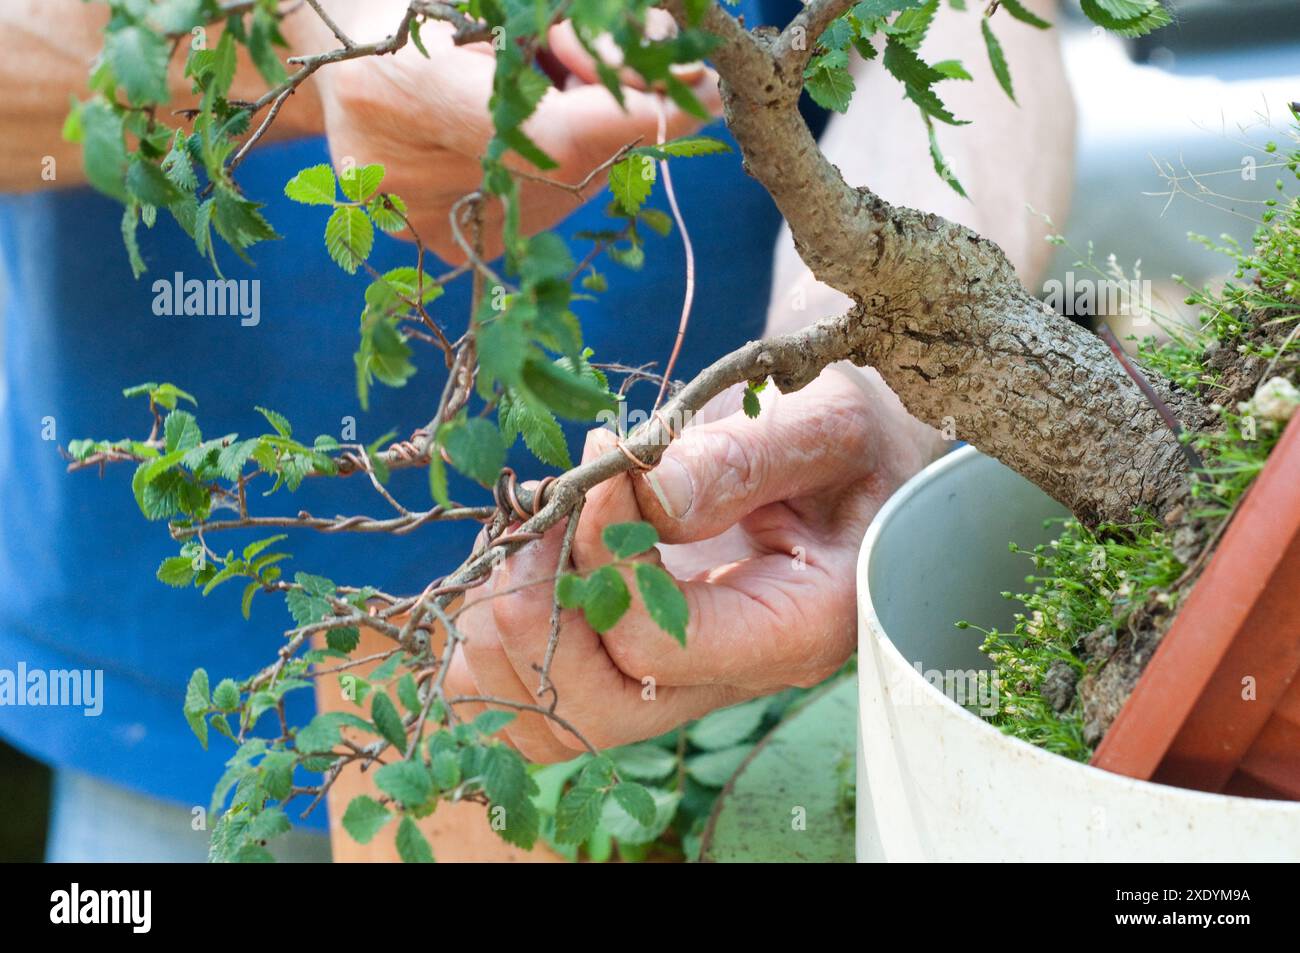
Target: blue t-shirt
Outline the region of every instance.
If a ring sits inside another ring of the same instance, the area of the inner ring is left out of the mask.
[[[194,394],[205,437],[266,432],[257,404],[285,413],[299,436],[339,435],[345,417],[354,417],[361,441],[395,430],[404,437],[434,409],[446,373],[435,351],[420,349],[420,372],[401,390],[376,386],[368,413],[357,406],[352,359],[366,275],[347,276],[328,257],[322,243],[325,212],[285,200],[282,186],[297,170],[329,159],[321,139],[260,146],[241,167],[239,181],[286,240],[254,246],[252,268],[225,249],[220,261],[228,279],[261,278],[260,322],[246,327],[237,316],[158,316],[153,309],[156,278],[212,278],[211,268],[167,214],[139,236],[148,273],[133,280],[119,233],[121,206],[86,189],[0,198],[0,406],[0,671],[103,670],[102,712],[88,718],[80,707],[0,706],[0,736],[46,763],[81,770],[159,797],[203,805],[234,746],[215,734],[204,753],[181,716],[185,683],[194,668],[242,680],[272,660],[291,621],[281,599],[258,594],[247,623],[238,608],[242,586],[230,583],[203,599],[195,589],[172,589],[153,579],[160,561],[178,552],[163,523],[147,524],[131,497],[131,464],[69,474],[57,448],[76,438],[141,437],[149,427],[144,401],[120,397],[121,388],[147,381],[170,381]],[[733,154],[674,163],[674,183],[698,256],[694,316],[676,374],[681,379],[763,331],[778,213]],[[575,305],[598,360],[635,363],[668,357],[676,331],[684,284],[683,245],[675,234],[646,236],[646,265],[639,273],[602,263],[610,285],[597,301]],[[292,532],[285,570],[324,574],[340,584],[373,584],[395,593],[415,592],[459,563],[480,527],[467,522],[429,525],[405,536]],[[358,479],[317,479],[252,504],[259,514],[386,514],[383,502]],[[427,476],[418,470],[395,472],[389,489],[413,508],[428,505]],[[562,235],[606,227],[607,192],[577,211],[559,228]],[[468,281],[461,280],[433,307],[457,331],[468,313]],[[370,261],[381,270],[414,263],[413,246],[380,237]],[[226,533],[209,541],[221,553],[269,533]],[[290,715],[300,724],[311,716],[311,692],[291,693]],[[523,476],[540,472],[520,441],[509,461]],[[571,452],[581,451],[581,428],[568,428]],[[728,139],[720,124],[706,133]],[[651,204],[665,208],[660,188]],[[576,256],[590,246],[574,240]]]

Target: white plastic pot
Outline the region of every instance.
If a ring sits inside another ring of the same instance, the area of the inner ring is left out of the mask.
[[[856,857],[861,861],[1123,861],[1300,860],[1300,804],[1211,794],[1133,780],[1063,758],[1006,735],[951,699],[953,686],[980,687],[970,673],[992,670],[979,648],[982,634],[953,627],[957,619],[1009,629],[1014,605],[998,595],[1003,590],[1022,591],[1030,563],[1007,549],[1011,540],[1028,547],[1049,537],[1042,520],[1062,513],[1061,507],[1023,478],[969,446],[945,456],[912,479],[880,510],[865,538],[859,563],[859,717]],[[948,694],[936,687],[945,673],[966,673],[947,680]],[[970,690],[964,700],[977,706],[988,700]]]

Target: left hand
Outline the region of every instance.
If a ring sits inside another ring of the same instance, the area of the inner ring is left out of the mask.
[[[709,711],[792,686],[813,686],[835,672],[850,655],[856,642],[855,570],[859,545],[869,521],[891,492],[938,451],[937,435],[910,417],[874,372],[834,368],[800,392],[779,396],[769,387],[760,417],[750,420],[739,409],[738,390],[727,393],[709,406],[719,419],[689,426],[649,474],[624,473],[590,491],[573,544],[571,569],[585,574],[613,560],[601,541],[601,530],[609,524],[645,520],[655,526],[665,545],[637,558],[661,564],[673,574],[689,605],[686,648],[657,627],[643,607],[630,571],[622,570],[634,601],[620,621],[602,636],[590,628],[579,611],[565,611],[551,675],[559,697],[555,713],[571,722],[597,748],[613,747],[660,734]],[[448,675],[449,695],[488,695],[528,704],[548,704],[535,694],[548,639],[555,576],[564,532],[562,523],[503,562],[486,585],[470,592],[457,624],[465,639]],[[546,716],[522,712],[504,731],[524,756],[535,762],[565,761],[585,749],[581,741]],[[613,449],[616,437],[603,428],[589,433],[584,460]],[[471,718],[483,706],[469,702],[456,707],[458,715]]]

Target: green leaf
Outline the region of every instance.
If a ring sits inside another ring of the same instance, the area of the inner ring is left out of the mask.
[[[581,607],[585,594],[585,579],[573,573],[567,573],[562,575],[556,580],[555,597],[562,607],[568,609],[576,609]]]
[[[472,724],[475,731],[485,737],[492,735],[501,730],[515,720],[517,716],[515,712],[496,710],[488,710],[477,716]]]
[[[336,198],[336,188],[334,171],[329,164],[323,163],[302,170],[286,183],[284,190],[285,195],[295,202],[312,205],[334,205]]]
[[[208,727],[205,716],[210,708],[208,675],[204,669],[198,668],[192,674],[187,686],[183,707],[183,712],[187,722],[206,751],[208,738]]]
[[[371,711],[372,720],[381,735],[399,752],[403,752],[408,742],[406,732],[401,716],[386,693],[377,690],[373,697]]]
[[[488,420],[481,418],[468,418],[461,421],[443,425],[439,432],[439,442],[446,450],[453,464],[460,472],[488,487],[495,482],[505,461],[506,448],[496,427]]]
[[[555,416],[546,409],[537,407],[526,400],[508,395],[502,399],[499,411],[503,439],[513,443],[512,434],[518,432],[523,438],[526,446],[541,461],[564,470],[571,469],[573,465],[563,431]]]
[[[749,743],[736,746],[694,755],[687,760],[687,773],[697,782],[707,787],[721,788],[729,781],[755,746]]]
[[[760,415],[761,409],[761,404],[757,392],[748,384],[744,392],[742,404],[745,415],[750,418],[756,418]]]
[[[927,128],[930,154],[935,172],[944,181],[959,195],[964,198],[969,198],[963,187],[952,171],[941,151],[937,138],[935,127],[929,116],[922,111],[922,117]]]
[[[688,609],[686,600],[671,575],[659,566],[647,563],[638,563],[635,568],[637,586],[649,614],[659,627],[672,636],[684,647],[687,635]]]
[[[335,209],[327,223],[325,234],[326,247],[333,260],[346,272],[354,274],[362,262],[367,259],[373,246],[374,230],[368,218],[362,210],[356,207],[346,206]]]
[[[432,777],[440,790],[452,790],[460,783],[461,777],[458,757],[454,750],[440,750],[430,755]]]
[[[561,844],[579,844],[586,840],[595,829],[601,818],[601,812],[606,796],[604,791],[589,787],[579,786],[573,788],[563,796],[557,808],[555,818],[555,840]]]
[[[638,147],[629,151],[629,155],[648,156],[655,159],[663,159],[671,157],[692,157],[731,152],[731,146],[720,140],[705,136],[684,136],[659,145]]]
[[[169,586],[180,588],[185,587],[193,583],[196,573],[192,565],[192,560],[185,556],[177,556],[164,559],[156,571],[156,577],[162,582]]]
[[[602,540],[606,548],[618,559],[625,559],[647,551],[654,547],[659,541],[658,533],[653,526],[645,522],[630,522],[607,525],[602,532]]]
[[[434,863],[434,857],[431,847],[413,819],[405,815],[399,825],[396,837],[396,846],[399,856],[403,863]]]
[[[400,232],[408,227],[407,215],[408,207],[404,200],[394,193],[380,193],[372,197],[366,204],[366,208],[375,224],[384,231],[390,233]]]
[[[607,389],[588,377],[576,375],[558,364],[542,358],[531,357],[525,362],[521,376],[523,385],[557,415],[571,420],[586,421],[595,420],[602,411],[612,411],[617,408],[617,399]]]
[[[660,781],[674,771],[677,765],[677,759],[673,752],[651,742],[643,742],[613,749],[607,752],[616,767],[620,777],[648,781]]]
[[[981,18],[981,29],[992,68],[996,78],[1006,94],[1014,103],[1016,100],[1008,65],[1001,45],[989,26],[988,18]]]
[[[449,496],[449,487],[445,464],[437,447],[433,447],[430,452],[428,472],[431,496],[436,503],[445,509],[451,507],[452,503]]]
[[[374,733],[375,727],[358,716],[349,712],[324,712],[315,716],[309,724],[298,730],[295,736],[295,745],[300,752],[307,754],[327,752],[341,740],[341,728],[345,726],[359,729],[368,733]]]
[[[945,79],[944,74],[928,65],[904,42],[895,37],[889,37],[882,62],[891,75],[904,84],[906,95],[921,108],[923,112],[950,125],[963,125],[965,121],[958,120],[951,114],[931,88],[934,84]]]
[[[1009,15],[1015,19],[1039,29],[1047,29],[1051,28],[1051,23],[1038,17],[1024,6],[1019,0],[1001,0],[1000,7],[1006,10]]]
[[[1147,34],[1172,22],[1171,15],[1155,0],[1081,0],[1081,9],[1093,22],[1122,36],[1132,38]]]
[[[164,421],[165,452],[170,454],[176,451],[186,451],[197,447],[202,439],[201,431],[194,416],[187,411],[175,410],[168,414]]]
[[[642,824],[628,813],[625,807],[614,798],[606,802],[600,818],[600,826],[619,842],[621,851],[631,846],[651,843],[660,837],[672,821],[682,797],[681,792],[655,789],[650,792],[655,804],[654,824],[647,826]]]
[[[81,112],[83,159],[86,176],[91,185],[108,196],[124,202],[128,199],[125,183],[127,156],[123,135],[123,120],[108,104],[98,100],[91,100],[83,105]]]
[[[398,698],[402,705],[409,713],[418,715],[423,710],[423,705],[419,696],[419,688],[410,672],[405,672],[398,681],[397,686]]]
[[[384,765],[375,772],[375,782],[379,789],[408,807],[415,807],[423,804],[432,796],[434,789],[432,777],[423,764],[416,761],[400,761]]]
[[[247,621],[250,617],[251,611],[251,606],[253,598],[262,588],[261,582],[254,580],[247,584],[241,598],[241,611],[243,616]]]
[[[860,20],[864,20],[888,15],[897,12],[920,7],[926,0],[863,0],[852,8],[852,14]]]
[[[183,195],[167,177],[159,166],[136,155],[131,161],[127,176],[127,187],[129,192],[143,204],[164,207],[180,199]]]
[[[243,441],[233,442],[222,449],[218,455],[217,462],[217,468],[220,475],[225,479],[233,482],[237,480],[242,473],[245,466],[259,444],[259,440],[255,437]]]
[[[273,410],[260,406],[254,408],[264,416],[281,437],[288,438],[292,436],[292,428],[288,421],[284,416]]]
[[[845,67],[828,68],[824,67],[812,67],[805,74],[805,89],[814,101],[823,107],[839,113],[846,112],[856,87],[853,78]]]
[[[213,703],[215,707],[223,711],[232,711],[239,707],[240,693],[237,683],[232,679],[226,678],[219,683],[213,693]]]
[[[345,196],[353,202],[365,202],[375,194],[385,175],[385,167],[380,164],[369,164],[362,166],[351,166],[339,175],[339,184]]]
[[[614,626],[630,606],[631,596],[619,571],[610,564],[596,570],[586,579],[583,588],[583,611],[588,624],[598,632],[603,634]]]
[[[644,826],[649,827],[654,823],[656,815],[656,807],[654,799],[643,785],[632,782],[622,782],[614,787],[612,793],[615,799],[631,817]]]
[[[609,174],[609,185],[617,203],[628,215],[636,215],[650,195],[657,173],[654,161],[645,155],[627,156],[612,167]]]
[[[168,98],[167,71],[169,54],[165,41],[155,33],[141,26],[126,26],[108,32],[104,45],[104,56],[129,99],[135,105],[166,102]]]
[[[762,723],[768,703],[768,699],[760,698],[710,713],[697,721],[688,730],[688,738],[696,747],[711,751],[732,747],[749,739]]]
[[[352,800],[345,811],[342,820],[344,828],[353,839],[362,844],[368,844],[392,817],[388,810],[368,795],[361,795]]]

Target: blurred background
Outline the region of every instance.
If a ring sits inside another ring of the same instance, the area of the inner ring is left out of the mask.
[[[1079,113],[1077,176],[1071,218],[1064,228],[1044,226],[1044,233],[1062,231],[1068,246],[1060,248],[1050,275],[1063,280],[1092,244],[1094,262],[1104,269],[1110,254],[1131,278],[1140,259],[1140,277],[1153,281],[1156,309],[1177,314],[1184,294],[1169,277],[1177,273],[1196,286],[1222,278],[1226,260],[1186,239],[1189,232],[1249,241],[1263,201],[1275,194],[1276,175],[1265,168],[1264,143],[1285,138],[1291,126],[1287,103],[1300,99],[1300,4],[1294,0],[1170,0],[1176,23],[1141,41],[1125,41],[1102,33],[1081,18],[1073,4],[1060,23]],[[39,861],[43,855],[50,776],[42,766],[0,742],[0,861]]]

